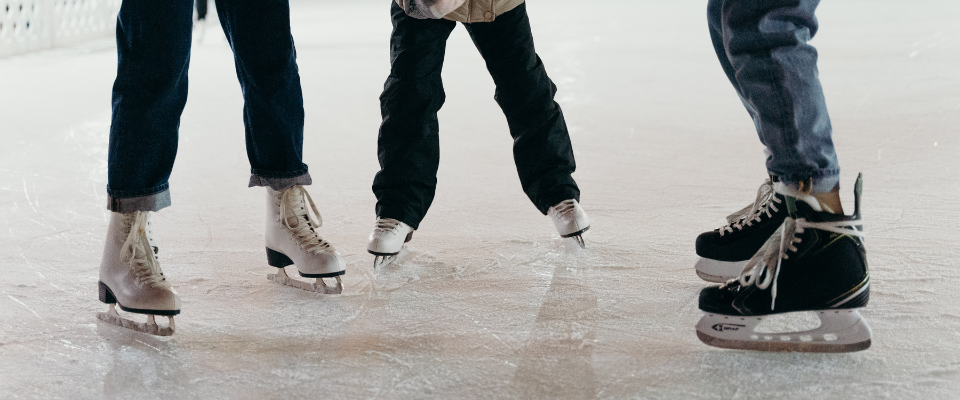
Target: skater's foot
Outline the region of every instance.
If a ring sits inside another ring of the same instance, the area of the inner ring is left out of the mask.
[[[368,246],[368,253],[375,255],[374,264],[374,269],[378,270],[393,261],[402,249],[405,243],[409,242],[412,238],[414,230],[413,228],[401,221],[389,218],[378,218],[375,226],[369,237]]]
[[[278,274],[269,274],[268,279],[290,286],[323,293],[339,293],[343,291],[340,276],[345,273],[345,261],[340,253],[328,242],[319,236],[318,230],[322,225],[321,216],[308,192],[300,185],[281,191],[276,191],[267,187],[267,216],[265,237],[268,264],[279,269]],[[297,281],[287,276],[283,268],[290,265],[295,265],[301,277],[315,278],[317,282],[310,284]],[[336,280],[336,285],[332,289],[323,282],[323,278],[331,278]]]
[[[553,222],[559,234],[563,238],[573,238],[583,249],[585,246],[582,236],[590,227],[590,220],[583,209],[575,199],[570,199],[561,202],[549,208],[548,215]]]
[[[695,266],[698,276],[707,281],[721,283],[738,276],[746,263],[763,245],[767,240],[782,224],[787,212],[783,194],[777,193],[772,182],[768,179],[760,186],[754,203],[727,217],[727,224],[715,230],[700,234],[696,241],[696,253],[700,257]]]
[[[180,313],[181,301],[178,295],[165,278],[156,255],[159,249],[153,241],[148,212],[135,212],[131,213],[112,213],[99,274],[99,300],[110,305],[110,310],[98,314],[98,318],[116,325],[146,333],[163,336],[172,335],[175,329],[173,316]],[[119,305],[120,309],[127,312],[148,315],[147,322],[137,322],[121,317],[114,306]],[[168,327],[160,327],[155,321],[154,315],[169,317]]]
[[[869,298],[869,273],[867,267],[860,211],[862,180],[858,177],[855,192],[856,212],[850,217],[813,209],[819,205],[785,195],[785,203],[789,214],[780,228],[749,261],[737,279],[719,287],[706,288],[701,292],[699,306],[706,314],[697,326],[698,335],[704,343],[720,347],[772,351],[840,352],[864,350],[870,346],[871,332],[856,310],[866,305]],[[814,310],[822,323],[819,328],[807,331],[765,334],[753,330],[768,315]]]

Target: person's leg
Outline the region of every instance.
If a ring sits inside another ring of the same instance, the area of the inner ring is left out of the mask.
[[[701,257],[696,266],[698,274],[706,280],[721,282],[739,274],[743,266],[781,225],[787,214],[784,195],[773,190],[779,180],[796,191],[811,192],[826,209],[840,214],[837,159],[833,149],[829,120],[817,78],[815,49],[806,44],[816,30],[816,21],[812,14],[817,1],[804,0],[760,2],[741,0],[710,0],[707,12],[709,29],[713,45],[722,67],[754,122],[762,142],[767,146],[767,165],[771,180],[762,184],[754,204],[728,217],[728,224],[714,231],[705,232],[698,237],[696,248]]]
[[[807,44],[818,28],[814,13],[819,0],[722,0],[709,3],[711,33],[717,48],[717,21],[724,51],[717,53],[738,93],[754,118],[761,140],[767,148],[767,167],[773,181],[763,186],[754,205],[730,217],[731,224],[697,238],[697,251],[704,259],[708,250],[721,261],[745,260],[742,268],[733,269],[717,264],[705,278],[730,278],[721,286],[708,287],[700,292],[699,307],[705,313],[697,327],[698,337],[705,343],[717,347],[773,351],[843,352],[864,350],[871,345],[871,331],[856,310],[868,304],[870,283],[860,214],[861,178],[855,185],[855,213],[851,216],[842,215],[839,198],[839,169],[831,138],[831,128],[816,68],[817,52]],[[822,323],[814,330],[759,333],[754,330],[768,315],[814,310]],[[698,273],[703,271],[698,261]]]
[[[187,75],[191,43],[193,0],[148,1],[144,0],[124,0],[119,12],[116,31],[118,55],[118,72],[113,88],[113,108],[108,155],[108,181],[109,209],[114,212],[157,211],[170,205],[168,180],[173,167],[177,149],[179,120],[187,98]]]
[[[376,212],[378,217],[399,220],[416,230],[433,200],[437,181],[436,175],[439,163],[439,126],[437,114],[445,99],[441,76],[441,71],[445,53],[446,40],[457,24],[446,20],[420,20],[407,16],[402,9],[394,3],[391,7],[393,30],[390,42],[391,56],[391,70],[380,97],[382,118],[378,141],[378,157],[381,168],[373,181],[373,191],[377,198]]]
[[[99,300],[110,305],[110,311],[98,314],[98,318],[112,324],[156,335],[172,335],[175,329],[173,317],[181,312],[181,300],[163,274],[156,256],[158,248],[152,237],[149,212],[159,210],[170,205],[168,182],[176,154],[179,122],[187,97],[187,73],[191,42],[193,1],[189,0],[156,1],[152,0],[124,0],[118,15],[117,31],[118,71],[113,90],[113,109],[108,156],[108,208],[112,210],[99,273]],[[128,312],[148,315],[146,323],[124,318],[116,311],[117,307]],[[154,320],[156,315],[169,317],[169,326],[161,327]]]
[[[767,168],[770,175],[790,187],[817,194],[837,191],[839,177],[839,165],[831,137],[832,130],[817,69],[817,51],[807,42],[815,36],[818,26],[814,13],[820,0],[712,0],[708,8],[710,30],[721,64],[753,118],[761,141],[767,148]]]
[[[289,0],[217,0],[217,10],[223,29],[235,55],[235,66],[244,97],[244,119],[248,157],[252,168],[249,186],[267,186],[265,245],[268,265],[277,268],[277,274],[267,275],[270,280],[302,289],[327,293],[340,293],[342,289],[339,276],[345,273],[345,260],[333,246],[319,235],[322,218],[311,197],[303,186],[311,184],[311,178],[302,160],[304,115],[302,93],[290,23]],[[289,278],[283,269],[294,264],[301,276],[317,279],[315,283],[308,283]],[[337,285],[330,287],[323,282],[322,278],[335,278]]]
[[[495,98],[506,116],[511,134],[514,139],[514,156],[523,189],[533,203],[542,213],[547,214],[550,207],[569,199],[579,200],[580,193],[576,183],[571,175],[576,167],[572,146],[561,109],[554,99],[557,88],[547,75],[543,63],[536,53],[525,4],[497,17],[493,22],[465,24],[476,46],[485,60],[487,67],[497,86]]]
[[[208,9],[208,0],[196,0],[197,17],[198,21],[205,20],[207,15]]]
[[[217,0],[216,7],[221,24],[235,55],[236,72],[241,85],[244,99],[243,113],[248,157],[251,165],[251,175],[249,186],[267,186],[279,191],[298,185],[309,185],[311,181],[307,167],[302,160],[304,113],[302,95],[293,39],[290,30],[290,13],[288,0]]]

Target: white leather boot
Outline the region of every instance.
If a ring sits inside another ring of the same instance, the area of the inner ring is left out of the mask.
[[[99,297],[101,301],[110,305],[109,311],[98,313],[98,319],[133,330],[160,336],[170,336],[176,331],[173,316],[179,314],[181,309],[181,300],[163,274],[156,256],[158,249],[152,240],[148,212],[134,212],[132,213],[111,213],[106,241],[99,273]],[[122,317],[117,313],[115,305],[128,312],[148,315],[146,323],[133,321]],[[169,320],[169,327],[159,327],[155,321],[154,315],[168,316]]]
[[[340,276],[345,273],[345,261],[332,245],[320,237],[317,231],[322,225],[322,219],[312,199],[304,188],[298,185],[280,192],[267,187],[267,212],[265,236],[267,257],[269,265],[278,268],[278,274],[268,274],[268,279],[305,290],[331,294],[338,294],[343,291]],[[295,264],[301,277],[316,278],[316,283],[307,283],[290,278],[286,275],[284,267]],[[335,287],[328,286],[323,282],[323,278],[335,278],[337,283]]]
[[[564,238],[574,238],[581,248],[585,248],[585,244],[581,235],[590,228],[590,222],[589,218],[577,201],[573,199],[569,199],[561,202],[549,208],[548,215],[552,220],[560,236]]]
[[[376,270],[394,261],[397,255],[402,249],[405,243],[411,241],[414,230],[408,225],[395,219],[385,218],[378,218],[374,229],[369,236],[368,248],[368,252],[375,255],[374,264],[374,269]]]

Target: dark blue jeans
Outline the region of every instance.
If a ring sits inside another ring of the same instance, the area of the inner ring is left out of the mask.
[[[170,205],[168,181],[177,151],[180,117],[187,99],[188,71],[192,37],[193,0],[124,0],[119,13],[117,27],[118,71],[113,90],[113,110],[108,157],[108,181],[109,209],[116,212],[156,211]],[[277,190],[311,182],[307,167],[302,161],[304,110],[293,39],[291,35],[288,0],[217,0],[216,5],[221,24],[235,55],[235,65],[244,100],[243,114],[248,158],[252,168],[249,186],[269,186]]]
[[[457,23],[446,20],[421,20],[407,16],[395,2],[391,10],[394,30],[391,39],[391,71],[380,98],[382,119],[378,142],[378,156],[381,167],[374,180],[373,191],[377,198],[376,212],[379,217],[397,219],[416,229],[433,201],[436,189],[439,160],[439,127],[437,115],[445,99],[441,75],[447,39]],[[516,8],[499,16],[492,22],[464,24],[496,85],[495,99],[505,114],[514,143],[513,153],[522,188],[534,205],[545,215],[551,206],[568,199],[579,199],[580,191],[571,175],[576,167],[570,139],[561,109],[554,99],[557,88],[547,75],[543,64],[536,52],[524,3]]]
[[[754,122],[761,141],[766,147],[768,173],[772,176],[797,190],[799,182],[812,182],[812,193],[828,192],[836,186],[839,180],[839,166],[831,136],[832,129],[818,75],[816,49],[807,43],[816,33],[818,25],[814,14],[820,0],[709,0],[708,18],[711,37],[718,57],[723,68]]]

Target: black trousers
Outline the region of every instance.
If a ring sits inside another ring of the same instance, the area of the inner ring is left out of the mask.
[[[382,119],[378,142],[378,156],[381,168],[374,179],[373,191],[377,198],[376,212],[379,217],[397,219],[417,229],[435,197],[439,159],[439,127],[437,114],[446,98],[441,78],[446,42],[456,23],[448,20],[421,20],[407,16],[400,7],[392,3],[391,71],[380,99]],[[513,153],[523,190],[538,209],[545,215],[550,207],[566,199],[579,199],[579,190],[571,175],[575,170],[575,162],[569,135],[560,107],[554,100],[556,87],[547,75],[543,64],[536,52],[524,3],[515,9],[499,16],[492,22],[464,24],[484,60],[497,88],[495,99],[505,114],[514,142]]]

